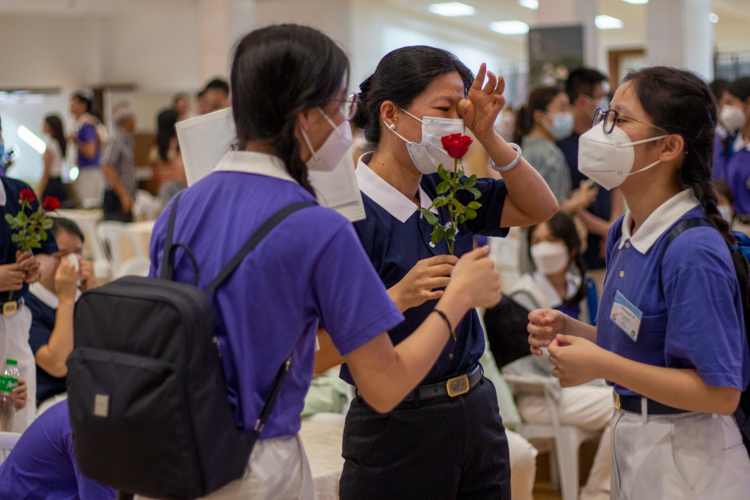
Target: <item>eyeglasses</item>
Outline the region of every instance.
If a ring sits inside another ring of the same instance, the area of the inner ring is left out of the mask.
[[[592,128],[602,123],[605,134],[611,134],[613,131],[618,119],[623,119],[637,122],[645,125],[665,133],[668,132],[662,128],[646,122],[621,114],[615,110],[611,109],[605,111],[601,108],[597,108],[594,113],[593,117]]]
[[[355,118],[361,102],[358,94],[354,93],[350,93],[345,100],[338,100],[338,102],[341,102],[341,107],[347,121],[351,121]]]

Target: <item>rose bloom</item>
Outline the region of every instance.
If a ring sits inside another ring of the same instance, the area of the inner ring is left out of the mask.
[[[35,194],[32,190],[26,189],[22,189],[19,195],[19,196],[21,202],[33,203],[37,199]]]
[[[462,134],[450,134],[452,135],[445,136],[441,138],[442,145],[445,150],[452,158],[457,159],[462,158],[467,152],[473,141],[470,137]]]
[[[42,205],[45,212],[51,212],[56,210],[60,207],[60,203],[58,199],[54,197],[48,196],[45,197]]]

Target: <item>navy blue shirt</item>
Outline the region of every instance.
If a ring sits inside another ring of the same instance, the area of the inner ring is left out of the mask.
[[[588,177],[581,173],[578,168],[579,139],[580,135],[574,133],[569,137],[557,142],[558,147],[562,150],[570,169],[572,185],[573,189],[577,189],[582,181],[588,180]],[[588,237],[588,246],[583,256],[585,263],[589,269],[601,269],[605,268],[605,260],[601,259],[599,255],[601,238],[600,236],[589,232]],[[589,206],[587,210],[594,215],[608,222],[611,216],[611,192],[600,186],[596,200]]]
[[[32,323],[29,335],[29,343],[34,355],[43,346],[48,344],[52,331],[54,328],[56,316],[56,310],[43,302],[33,293],[29,293],[24,300],[32,315]],[[57,378],[51,375],[37,365],[37,384],[36,405],[38,406],[46,400],[56,395],[67,391],[66,377]]]
[[[628,226],[632,222],[628,214],[615,223],[610,231],[607,252],[607,270],[597,322],[597,345],[628,359],[655,366],[696,370],[708,386],[732,387],[743,391],[750,380],[750,364],[740,291],[730,252],[720,233],[712,227],[696,227],[685,231],[674,240],[661,258],[667,236],[672,227],[682,220],[697,217],[705,218],[705,214],[687,189],[658,208],[631,238]],[[643,315],[635,341],[615,324],[611,317],[617,291],[641,311]],[[615,390],[622,395],[637,395],[633,391],[615,384]],[[623,225],[622,237],[615,241],[616,229]],[[663,281],[663,295],[659,287],[660,268]]]
[[[354,226],[365,250],[386,288],[394,286],[421,260],[449,253],[444,239],[432,247],[431,242],[432,226],[417,211],[416,205],[398,192],[404,202],[403,210],[412,210],[412,214],[403,223],[367,194],[370,190],[364,176],[385,190],[389,188],[395,191],[366,166],[361,161],[356,169],[366,214],[366,219],[356,222]],[[457,341],[450,338],[439,358],[425,378],[425,382],[439,380],[467,369],[480,360],[485,350],[484,335],[477,313],[473,308],[455,327]],[[475,187],[482,192],[476,218],[459,226],[454,252],[459,257],[473,248],[473,234],[502,237],[507,236],[507,229],[501,229],[500,222],[507,190],[503,181],[490,179],[479,179]],[[392,342],[396,346],[418,328],[434,308],[437,302],[433,300],[403,312],[406,320],[389,331]],[[424,195],[432,199],[437,196],[436,187],[441,181],[437,174],[423,176],[421,183],[423,194],[422,206],[430,206]],[[464,205],[475,199],[468,191],[459,191],[457,197]],[[341,378],[353,384],[347,365],[342,365]],[[439,217],[443,224],[449,219],[447,207],[439,209]]]
[[[6,197],[5,206],[0,205],[0,265],[11,264],[15,262],[17,248],[16,244],[11,241],[12,232],[5,218],[6,213],[15,216],[20,212],[19,196],[23,189],[31,189],[27,184],[19,180],[6,177],[0,177],[0,181],[5,192]],[[53,235],[49,231],[47,241],[41,242],[42,249],[33,249],[33,253],[37,254],[41,253],[48,254],[58,251]],[[12,300],[16,301],[28,294],[28,284],[24,283],[22,289],[13,293]],[[37,210],[39,205],[39,201],[35,201],[25,210],[29,214]],[[4,292],[0,294],[0,304],[9,300],[9,293]]]
[[[72,431],[68,411],[68,403],[66,399],[53,406],[36,419],[23,434],[8,457],[0,468],[0,498],[18,500],[113,500],[116,496],[116,491],[83,476],[78,469],[72,440]]]

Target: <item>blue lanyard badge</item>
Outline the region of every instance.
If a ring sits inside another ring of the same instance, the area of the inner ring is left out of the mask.
[[[632,303],[627,299],[618,291],[617,291],[611,314],[610,319],[634,341],[637,341],[642,316],[642,312]]]

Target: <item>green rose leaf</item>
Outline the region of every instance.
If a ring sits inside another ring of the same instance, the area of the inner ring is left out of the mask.
[[[12,215],[8,214],[6,214],[5,217],[6,222],[10,225],[12,225],[15,223],[15,219]]]
[[[470,208],[466,208],[465,213],[466,217],[470,220],[476,218],[477,215],[476,211]]]
[[[472,209],[475,210],[479,209],[482,205],[474,200],[467,205],[467,207]]]
[[[42,229],[44,230],[48,230],[52,228],[53,224],[53,220],[49,218],[46,218],[43,223],[42,225]]]
[[[451,227],[451,228],[446,230],[445,233],[445,238],[451,240],[455,240],[456,231],[455,227]]]
[[[421,214],[425,217],[429,224],[434,226],[438,224],[438,220],[436,216],[433,214],[427,209],[420,209]]]
[[[475,200],[480,198],[481,196],[481,192],[475,188],[471,187],[473,188],[466,188],[474,195],[475,199]]]
[[[453,206],[455,211],[460,214],[462,214],[465,212],[465,208],[459,201],[455,199],[451,199],[450,201]]]
[[[441,163],[438,167],[438,173],[441,179],[445,181],[450,181],[450,178],[448,173],[443,167]]]
[[[473,175],[469,178],[468,178],[464,185],[466,189],[467,188],[471,188],[475,185],[477,181],[477,176],[475,175]]]
[[[448,204],[449,203],[449,199],[445,196],[441,196],[437,197],[433,200],[432,205],[434,207],[439,208]]]
[[[459,169],[458,171],[457,169],[456,176],[459,180],[460,179],[463,177],[464,177],[464,171]]]
[[[443,194],[449,190],[451,186],[449,181],[444,181],[437,186],[436,190],[437,194]]]
[[[47,241],[47,238],[48,236],[46,231],[42,230],[39,234],[41,241]]]
[[[22,223],[26,223],[28,220],[28,219],[25,213],[21,212],[20,211],[17,215],[16,219],[20,222]]]
[[[437,244],[444,235],[445,231],[443,227],[438,225],[434,227],[431,239],[432,244]]]

